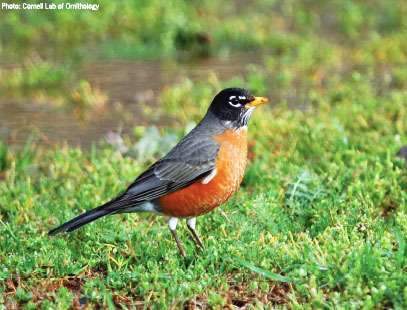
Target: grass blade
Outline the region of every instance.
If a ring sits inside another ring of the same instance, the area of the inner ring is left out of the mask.
[[[258,273],[266,277],[276,281],[285,282],[287,283],[292,282],[292,279],[263,269],[257,267],[239,257],[235,256],[233,256],[233,260],[243,266],[254,272]]]

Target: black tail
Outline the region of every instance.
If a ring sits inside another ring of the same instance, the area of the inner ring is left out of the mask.
[[[86,212],[65,223],[58,227],[48,232],[48,235],[53,235],[63,231],[70,232],[75,230],[83,226],[104,216],[111,214],[115,212],[115,210],[107,210],[102,208],[106,205],[103,205],[99,207]]]

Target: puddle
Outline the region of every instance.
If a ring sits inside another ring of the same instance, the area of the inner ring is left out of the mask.
[[[67,141],[69,145],[89,149],[93,141],[97,141],[105,137],[108,132],[117,131],[120,127],[123,133],[131,133],[133,126],[168,123],[168,120],[145,120],[138,109],[138,103],[142,101],[152,104],[157,104],[155,99],[166,85],[171,85],[184,76],[196,81],[207,76],[209,72],[215,72],[222,81],[238,76],[242,76],[246,73],[248,64],[262,64],[264,55],[236,54],[223,59],[219,58],[207,58],[194,61],[174,62],[151,62],[109,60],[88,64],[82,71],[80,75],[103,92],[107,93],[109,100],[104,107],[96,111],[88,122],[84,123],[75,118],[72,113],[63,109],[26,102],[4,102],[0,103],[0,131],[8,131],[8,139],[10,144],[19,146],[24,144],[31,130],[37,129],[44,135],[44,139],[52,143]],[[121,102],[121,108],[117,108],[116,102]]]

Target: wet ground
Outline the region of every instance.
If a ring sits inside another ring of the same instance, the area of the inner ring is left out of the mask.
[[[89,64],[81,71],[81,76],[90,82],[93,87],[97,87],[110,98],[103,108],[97,109],[85,123],[73,115],[72,110],[45,105],[40,105],[27,101],[13,102],[3,97],[0,106],[0,132],[7,132],[9,143],[13,145],[23,145],[31,131],[38,130],[42,135],[44,140],[53,143],[67,141],[69,145],[82,147],[88,149],[93,142],[105,137],[108,132],[120,130],[125,133],[131,132],[132,128],[137,125],[148,125],[169,122],[169,119],[147,119],[140,114],[139,104],[143,102],[154,105],[158,103],[156,98],[165,86],[170,86],[179,80],[186,77],[195,80],[203,79],[212,71],[222,80],[244,75],[249,64],[262,64],[263,56],[259,55],[238,54],[223,58],[207,58],[190,61],[176,62],[104,61]]]

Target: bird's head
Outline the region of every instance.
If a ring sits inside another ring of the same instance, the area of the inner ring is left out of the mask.
[[[246,89],[240,88],[227,88],[218,93],[213,100],[208,110],[211,112],[225,124],[232,128],[239,128],[247,125],[253,111],[256,106],[270,102],[269,98],[261,97],[255,97],[251,92]]]

